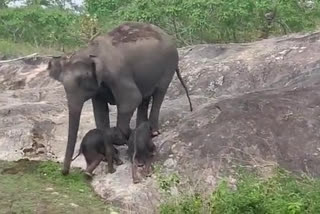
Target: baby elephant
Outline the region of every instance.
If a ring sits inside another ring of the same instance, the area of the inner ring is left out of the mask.
[[[113,145],[114,142],[118,140],[116,133],[115,127],[113,128],[109,128],[104,131],[97,129],[93,129],[86,133],[81,143],[80,147],[79,152],[76,157],[73,158],[72,161],[76,159],[82,152],[84,156],[86,161],[87,166],[85,172],[86,176],[92,177],[92,173],[97,166],[98,166],[101,161],[106,161],[108,164],[108,172],[112,173],[116,172],[113,166],[113,160],[118,165],[124,164],[119,157],[119,153],[117,149]]]
[[[128,154],[132,163],[132,173],[133,183],[138,183],[139,181],[136,170],[137,170],[137,166],[142,167],[143,167],[143,171],[146,176],[150,175],[151,171],[151,165],[152,159],[156,150],[156,147],[152,141],[152,131],[150,123],[146,121],[140,124],[136,129],[132,131],[130,137],[128,141]]]

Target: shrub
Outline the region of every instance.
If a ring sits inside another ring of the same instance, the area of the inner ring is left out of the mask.
[[[261,0],[189,0],[125,0],[103,0],[91,1],[87,0],[86,5],[88,12],[92,15],[97,15],[100,21],[110,27],[110,23],[117,24],[123,21],[143,21],[153,23],[163,28],[171,34],[175,35],[181,45],[201,43],[242,42],[255,40],[261,37],[265,38],[272,34],[279,35],[291,32],[296,32],[313,29],[316,27],[320,14],[319,2],[315,0],[311,6],[299,0],[275,0],[271,1]]]
[[[11,40],[14,42],[24,42],[32,44],[36,46],[57,46],[61,47],[66,46],[75,46],[79,45],[79,32],[77,28],[79,20],[79,17],[73,13],[67,11],[56,9],[46,9],[39,7],[25,7],[21,8],[16,8],[0,9],[0,38]]]
[[[306,177],[296,176],[282,170],[279,170],[275,175],[267,179],[262,179],[252,174],[247,173],[239,176],[235,191],[230,187],[226,181],[221,182],[212,194],[210,198],[206,199],[202,198],[198,195],[185,196],[179,199],[169,199],[167,203],[162,204],[159,208],[161,213],[170,213],[174,214],[183,213],[187,214],[204,213],[218,214],[222,213],[227,214],[276,214],[280,213],[283,214],[318,213],[320,209],[320,205],[318,202],[320,199],[320,180],[307,178]]]
[[[86,43],[98,32],[105,32],[124,21],[138,21],[149,22],[159,26],[170,34],[175,36],[180,46],[202,43],[220,43],[253,41],[262,38],[267,38],[271,35],[280,35],[293,32],[308,31],[316,28],[320,17],[320,2],[316,0],[311,1],[295,0],[181,0],[85,0],[85,12],[78,14],[74,11],[58,8],[52,5],[46,9],[39,6],[30,6],[18,8],[0,8],[0,38],[10,40],[14,42],[25,42],[35,46],[58,47],[78,47]]]

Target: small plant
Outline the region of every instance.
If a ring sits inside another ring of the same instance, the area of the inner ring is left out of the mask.
[[[177,173],[173,173],[169,175],[161,175],[161,173],[158,177],[158,180],[159,188],[163,191],[167,193],[170,193],[171,188],[179,184],[180,182],[180,178]]]
[[[187,196],[186,196],[179,200],[171,203],[162,204],[160,207],[160,214],[202,214],[203,212],[204,202],[200,195],[196,194],[195,195]]]

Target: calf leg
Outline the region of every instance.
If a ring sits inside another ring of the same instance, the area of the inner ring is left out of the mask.
[[[135,183],[135,184],[140,182],[140,180],[137,174],[137,165],[134,161],[132,164],[132,175],[133,183]]]
[[[152,172],[152,163],[154,159],[154,156],[152,152],[150,151],[148,151],[148,155],[146,155],[145,160],[145,164],[143,170],[143,172],[144,176],[149,177],[151,176]]]
[[[117,170],[114,169],[113,162],[113,157],[111,156],[112,157],[108,157],[108,172],[112,174],[113,173]]]
[[[118,165],[122,165],[123,163],[123,162],[119,157],[119,151],[113,146],[112,145],[113,149],[113,153],[112,156],[113,154],[113,159],[117,166]]]
[[[117,166],[118,165],[122,165],[123,163],[123,161],[119,158],[119,154],[114,154],[113,158]]]
[[[114,154],[116,152],[112,149],[114,149],[112,145],[108,144],[108,142],[105,142],[105,152],[106,158],[108,165],[108,172],[110,173],[114,173],[115,171],[114,167],[113,166]]]
[[[152,130],[152,137],[158,136],[160,134],[159,127],[159,119],[160,109],[166,93],[166,90],[160,89],[158,88],[153,95],[152,105],[149,119],[151,124]]]
[[[116,164],[117,166],[118,164],[118,166],[123,164],[123,161],[118,157],[117,156],[114,160]]]
[[[131,158],[133,159],[131,159],[132,165],[132,175],[133,183],[139,183],[140,181],[139,177],[138,179],[137,170],[136,155],[137,151],[136,150],[136,131],[134,134],[134,138],[132,142],[133,149],[133,153]]]
[[[95,169],[100,163],[103,159],[104,158],[103,155],[99,154],[92,162],[90,161],[91,162],[87,162],[87,167],[85,171],[85,174],[89,175],[87,176],[92,176],[92,173]]]
[[[151,176],[152,172],[151,160],[147,160],[145,165],[144,168],[144,176],[149,177]]]

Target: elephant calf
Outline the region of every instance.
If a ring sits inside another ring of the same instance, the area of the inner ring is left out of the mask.
[[[143,167],[143,174],[147,176],[149,176],[151,172],[151,165],[152,159],[156,150],[156,146],[155,145],[152,141],[152,129],[151,125],[149,121],[145,121],[140,123],[140,124],[136,129],[132,131],[130,137],[128,141],[128,154],[132,163],[132,173],[133,183],[138,183],[139,181],[138,177],[137,176],[137,166],[142,167]]]
[[[76,159],[82,152],[84,156],[86,161],[87,166],[85,172],[86,176],[92,177],[92,173],[97,166],[98,166],[101,161],[106,161],[108,164],[108,173],[112,173],[116,172],[113,166],[113,160],[118,165],[124,164],[119,157],[119,153],[117,149],[112,144],[119,139],[117,136],[116,127],[112,128],[109,128],[104,131],[97,129],[93,129],[86,133],[81,143],[78,155],[73,158],[72,161]]]

